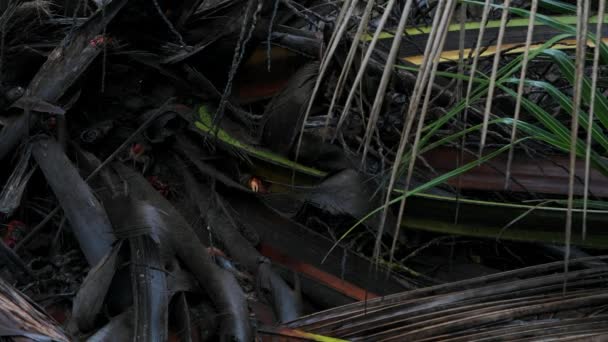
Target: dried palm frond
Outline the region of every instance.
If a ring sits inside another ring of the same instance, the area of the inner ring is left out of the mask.
[[[528,31],[525,44],[522,68],[520,76],[520,82],[518,86],[516,103],[513,117],[514,121],[511,133],[511,144],[515,141],[517,130],[517,122],[519,119],[521,108],[521,103],[524,90],[524,85],[529,59],[529,52],[533,34],[536,14],[538,7],[538,0],[533,0],[529,18]],[[511,166],[513,158],[513,151],[512,147],[509,151],[508,159],[506,168],[505,183],[505,189],[508,188],[510,177]]]
[[[368,152],[372,136],[372,131],[377,123],[378,117],[382,106],[389,80],[393,73],[394,61],[396,58],[402,40],[399,35],[395,35],[391,47],[385,66],[380,83],[371,111],[370,116],[364,137],[364,146],[361,159],[362,159],[362,165],[364,165],[367,152]],[[408,0],[404,6],[399,23],[397,28],[397,32],[403,32],[406,23],[409,16],[412,4],[412,0]]]
[[[328,67],[346,29],[358,0],[345,0],[336,20],[336,24],[337,29],[333,32],[329,42],[327,51],[321,60],[319,71],[315,85],[312,91],[304,117],[303,122],[306,122],[310,114],[314,102]],[[295,155],[295,160],[297,163],[304,133],[303,127],[298,136]]]
[[[569,168],[570,172],[569,179],[568,210],[566,217],[565,239],[566,251],[564,255],[565,260],[564,267],[565,272],[568,272],[570,252],[570,245],[572,226],[572,213],[574,196],[575,170],[576,166],[578,131],[579,111],[581,103],[582,90],[582,86],[584,75],[585,57],[587,45],[587,23],[589,15],[589,9],[590,5],[589,0],[583,0],[583,2],[577,2],[577,17],[578,15],[577,28],[576,69],[574,83],[573,110],[570,133],[570,163]],[[566,285],[564,280],[564,290]]]
[[[583,264],[590,261],[606,261],[607,256],[571,260],[572,270],[566,273],[554,273],[563,267],[563,262],[555,262],[487,276],[410,291],[335,308],[301,318],[288,324],[289,328],[302,330],[306,332],[356,341],[476,341],[502,338],[519,339],[526,337],[555,336],[570,337],[608,334],[608,316],[604,312],[608,301],[605,264],[592,268],[584,268]],[[561,290],[564,277],[570,281],[569,291],[564,295]]]
[[[599,71],[600,49],[596,47],[594,51],[592,74],[591,97],[589,107],[589,116],[587,130],[585,161],[584,190],[583,200],[584,204],[584,209],[582,227],[582,236],[585,240],[587,229],[587,213],[588,201],[589,185],[591,161],[591,146],[593,142],[592,137],[592,127],[594,119],[595,103],[596,90],[597,88]],[[598,16],[595,33],[597,41],[600,41],[602,36],[602,31],[606,6],[606,0],[599,1]]]

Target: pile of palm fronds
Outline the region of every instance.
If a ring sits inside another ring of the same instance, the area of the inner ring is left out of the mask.
[[[608,183],[608,82],[608,20],[604,1],[351,0],[227,0],[149,1],[137,0],[0,0],[0,183],[0,259],[2,276],[58,317],[72,336],[161,341],[177,335],[186,340],[250,340],[256,335],[256,322],[272,325],[292,320],[289,327],[320,335],[373,340],[460,340],[533,338],[542,331],[558,336],[579,337],[603,333],[606,268],[601,257],[569,262],[571,255],[584,256],[602,251],[571,249],[569,245],[608,249],[606,190],[596,188]],[[356,301],[349,305],[296,320],[300,316]],[[488,273],[496,274],[455,283],[442,283]],[[464,175],[474,175],[475,186],[468,186]],[[528,267],[561,258],[564,262]],[[533,192],[524,186],[537,181]]]

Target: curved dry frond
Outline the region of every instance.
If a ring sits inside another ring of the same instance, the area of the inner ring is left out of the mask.
[[[511,0],[505,0],[503,4],[502,13],[496,47],[496,51],[494,58],[489,84],[489,89],[486,98],[486,102],[483,117],[483,124],[479,149],[479,155],[481,156],[485,146],[488,128],[488,124],[491,107],[494,101],[494,92],[496,83],[496,79],[501,55],[502,43],[504,38]]]
[[[526,75],[529,59],[529,52],[532,41],[532,38],[534,30],[536,13],[538,8],[538,0],[532,0],[528,27],[528,31],[525,44],[521,73],[517,92],[517,96],[513,119],[514,119],[514,123],[512,127],[510,140],[511,144],[515,141],[517,132],[517,123],[519,119]],[[505,173],[505,189],[507,189],[509,185],[511,168],[514,150],[510,148]]]
[[[577,27],[576,68],[573,95],[573,110],[570,135],[570,153],[569,174],[568,209],[566,217],[565,238],[564,271],[567,272],[569,267],[570,248],[572,225],[572,214],[574,195],[575,172],[577,151],[576,151],[578,136],[578,118],[581,102],[582,87],[584,76],[585,57],[587,44],[587,26],[590,4],[589,0],[583,0],[583,2],[577,2],[577,14],[578,18]],[[566,282],[564,282],[564,291],[566,286]]]
[[[375,1],[371,0],[368,1],[363,13],[356,32],[352,40],[351,46],[343,66],[339,77],[329,106],[327,118],[325,124],[325,128],[327,129],[335,105],[337,100],[341,95],[353,61],[359,46],[359,42],[368,24],[369,20]]]
[[[381,242],[381,234],[387,214],[388,206],[397,177],[402,157],[405,153],[405,149],[414,121],[422,95],[422,91],[428,83],[431,74],[435,59],[439,56],[443,47],[442,40],[452,15],[453,9],[453,1],[448,0],[447,5],[445,1],[439,1],[437,9],[425,51],[425,57],[421,70],[418,75],[411,99],[407,110],[406,119],[396,156],[391,173],[385,204],[386,207],[382,217],[379,234],[376,239],[376,244],[374,250],[374,258],[379,257]],[[405,204],[405,198],[401,202],[398,217],[398,222],[402,220]]]
[[[371,56],[379,40],[380,34],[382,33],[390,13],[395,3],[395,0],[389,0],[377,26],[373,37],[367,46],[367,49],[352,85],[342,111],[339,117],[335,133],[332,142],[337,136],[337,135],[348,116],[353,98],[359,86],[368,64]]]
[[[409,162],[404,189],[404,193],[409,190],[415,164],[417,157],[420,140],[431,97],[431,94],[441,54],[447,34],[447,27],[451,20],[456,5],[456,1],[448,1],[440,25],[439,32],[441,35],[433,49],[432,61],[433,61],[428,83],[426,86],[426,91],[423,104],[418,121],[418,125],[413,143],[411,149],[411,153],[412,157]],[[396,245],[397,239],[393,239],[390,255],[390,261],[392,262]],[[398,222],[401,222],[401,218],[405,207],[405,199],[404,197],[400,207]],[[398,236],[401,225],[399,223],[395,229],[395,236]]]
[[[304,115],[303,122],[306,122],[310,114],[311,110],[327,68],[341,40],[358,0],[346,0],[344,3],[340,13],[336,22],[338,29],[334,31],[330,40],[328,49],[321,61],[319,73],[310,97],[307,108]],[[298,135],[295,154],[295,162],[298,162],[299,153],[302,142],[303,134],[303,128]]]
[[[391,47],[387,60],[374,101],[370,114],[364,137],[364,146],[361,158],[361,164],[364,165],[366,156],[368,152],[370,142],[371,142],[373,128],[376,126],[379,114],[382,107],[385,96],[388,83],[393,72],[394,65],[402,38],[400,35],[395,35]],[[396,32],[403,32],[412,6],[412,0],[407,0],[402,13]]]
[[[587,218],[588,198],[589,188],[590,168],[591,156],[592,134],[591,128],[593,124],[594,117],[596,90],[598,81],[600,54],[600,48],[604,18],[606,7],[606,0],[599,0],[598,17],[596,27],[596,37],[593,62],[592,74],[591,97],[589,105],[589,115],[586,141],[585,164],[584,179],[583,210],[582,233],[583,240],[586,238],[587,226]]]

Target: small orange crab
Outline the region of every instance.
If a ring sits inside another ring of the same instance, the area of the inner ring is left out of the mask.
[[[145,144],[139,143],[134,143],[125,153],[124,155],[119,158],[119,160],[124,162],[128,161],[132,161],[134,164],[142,166],[142,173],[146,174],[145,173],[148,168],[151,164],[151,157],[146,154],[148,148],[143,145]]]
[[[265,193],[269,192],[267,187],[261,179],[255,176],[252,176],[248,181],[248,185],[250,189],[254,192],[259,193]]]

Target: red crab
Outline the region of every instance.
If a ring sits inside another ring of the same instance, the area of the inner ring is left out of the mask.
[[[148,177],[147,178],[148,182],[165,198],[169,196],[171,190],[168,184],[167,184],[161,180],[160,180],[158,176],[150,176]]]
[[[112,39],[108,37],[102,36],[104,35],[98,35],[89,41],[89,44],[94,47],[99,47],[105,44],[107,44],[112,42]]]

